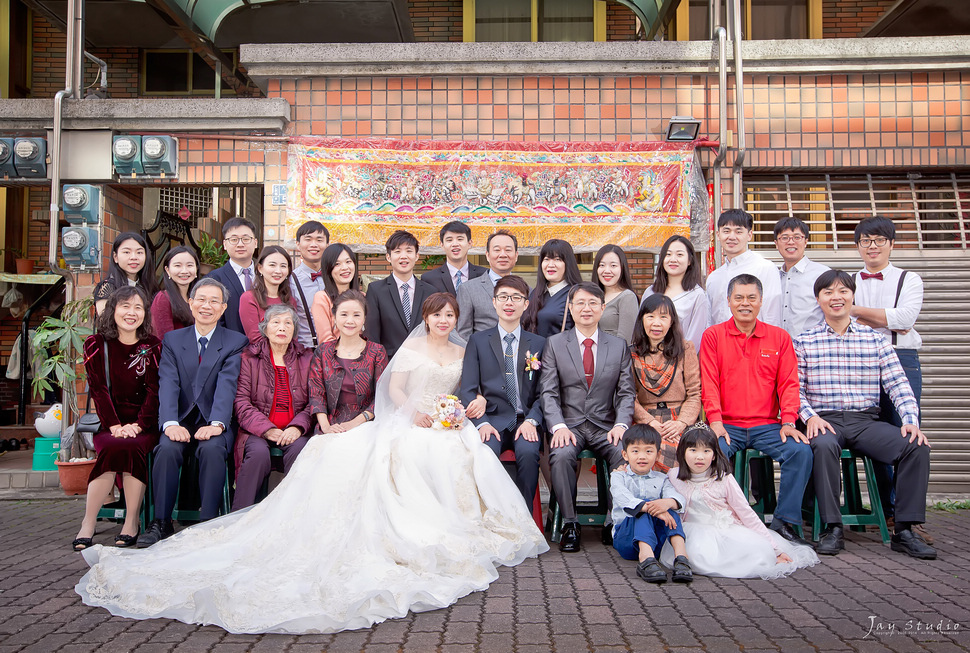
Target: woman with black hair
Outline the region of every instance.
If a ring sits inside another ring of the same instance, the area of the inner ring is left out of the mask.
[[[163,288],[155,297],[151,305],[151,313],[155,336],[161,339],[169,331],[186,327],[195,323],[188,302],[189,293],[198,277],[199,259],[195,251],[188,246],[178,246],[168,251],[163,260]]]
[[[350,247],[341,243],[333,243],[326,248],[321,259],[321,271],[326,292],[317,292],[314,298],[311,312],[317,333],[318,344],[336,339],[338,334],[334,325],[333,308],[335,299],[348,290],[359,290],[359,277],[357,273],[357,257]]]
[[[150,303],[158,291],[155,273],[155,265],[151,251],[146,241],[140,234],[133,232],[123,232],[114,239],[108,270],[100,283],[96,286],[93,294],[97,314],[101,315],[108,297],[114,290],[124,286],[138,286],[144,291]]]
[[[671,299],[660,293],[646,298],[641,306],[635,325],[631,349],[636,389],[636,401],[634,405],[634,422],[650,425],[662,435],[662,446],[655,468],[665,472],[675,464],[677,445],[685,428],[695,423],[699,417],[701,406],[701,388],[699,362],[694,345],[683,337],[676,309]]]
[[[268,306],[276,304],[288,304],[295,307],[295,302],[291,289],[290,278],[293,267],[290,255],[282,246],[271,245],[263,248],[256,262],[256,272],[252,289],[243,293],[239,301],[239,316],[245,334],[252,344],[262,337],[259,327]]]
[[[641,304],[652,294],[663,294],[672,300],[676,309],[685,339],[693,343],[695,350],[699,349],[703,333],[711,324],[711,311],[710,302],[704,289],[701,269],[695,257],[695,251],[689,239],[683,236],[675,235],[667,239],[659,254],[654,284],[645,291]]]
[[[604,291],[605,297],[604,310],[598,326],[603,332],[622,338],[630,345],[638,309],[637,295],[633,289],[631,276],[626,256],[622,248],[612,243],[602,247],[596,254],[593,265],[592,280]]]
[[[529,298],[529,306],[523,314],[521,323],[525,330],[547,338],[573,327],[573,321],[567,310],[569,288],[582,281],[575,255],[570,244],[562,239],[553,239],[546,242],[540,250],[536,285]]]
[[[115,541],[116,546],[129,547],[135,544],[138,533],[139,515],[148,479],[148,457],[158,440],[158,365],[161,343],[153,334],[147,297],[140,287],[123,286],[110,295],[98,320],[98,333],[88,337],[84,344],[84,363],[92,399],[102,428],[94,437],[97,459],[89,477],[84,517],[78,534],[72,545],[76,552],[92,546],[98,512],[115,485],[116,474],[121,473],[126,506],[125,522]]]

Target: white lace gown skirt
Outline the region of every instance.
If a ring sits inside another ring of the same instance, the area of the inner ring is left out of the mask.
[[[279,487],[262,502],[251,508],[195,526],[142,551],[96,546],[82,554],[92,567],[75,588],[85,604],[104,607],[115,615],[140,619],[164,617],[192,623],[217,625],[232,633],[323,633],[364,627],[408,613],[445,607],[473,591],[483,590],[498,577],[497,565],[514,565],[549,549],[514,484],[490,449],[481,443],[473,426],[458,432],[370,422],[346,434],[313,437]]]
[[[769,534],[776,543],[779,552],[784,552],[792,559],[792,563],[777,563],[777,552],[761,535],[736,522],[731,514],[722,510],[711,510],[705,503],[692,501],[688,507],[689,516],[683,521],[687,554],[693,571],[702,575],[732,578],[754,578],[771,579],[784,577],[803,567],[813,566],[819,562],[817,555],[810,547],[793,545],[769,529]],[[660,560],[669,567],[673,565],[674,553],[668,542],[662,550]]]

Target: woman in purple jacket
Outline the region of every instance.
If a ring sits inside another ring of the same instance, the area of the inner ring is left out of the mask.
[[[308,389],[308,376],[313,350],[305,347],[294,338],[297,321],[296,311],[288,304],[276,304],[268,307],[258,329],[262,335],[243,352],[234,408],[239,425],[235,441],[236,489],[232,505],[233,511],[253,505],[256,493],[271,471],[270,449],[274,446],[283,450],[284,474],[288,471],[312,434]]]

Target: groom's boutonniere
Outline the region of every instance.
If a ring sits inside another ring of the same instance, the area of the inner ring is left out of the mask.
[[[527,350],[526,355],[525,371],[528,372],[530,382],[533,378],[533,373],[541,368],[541,363],[537,355],[532,354],[531,351]]]

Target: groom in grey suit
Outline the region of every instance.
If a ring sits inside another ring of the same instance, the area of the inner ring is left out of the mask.
[[[622,436],[633,420],[635,393],[631,356],[626,341],[600,331],[597,326],[604,309],[605,299],[603,290],[591,282],[580,282],[569,290],[568,306],[576,327],[548,338],[542,360],[540,387],[542,408],[546,424],[551,425],[550,459],[552,487],[562,512],[564,523],[559,550],[566,552],[579,552],[581,541],[575,506],[577,481],[576,466],[578,453],[587,448],[606,459],[611,470],[622,463]]]
[[[459,307],[459,318],[457,329],[458,335],[467,342],[472,334],[498,326],[498,318],[493,302],[493,289],[497,280],[510,274],[516,263],[518,254],[516,237],[507,231],[499,230],[489,236],[486,246],[486,258],[490,264],[487,273],[462,283],[457,292]]]

